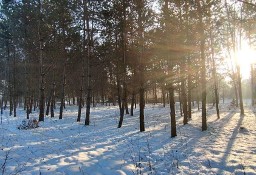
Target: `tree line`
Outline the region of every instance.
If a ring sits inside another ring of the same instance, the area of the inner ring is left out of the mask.
[[[244,114],[243,103],[240,66],[235,55],[241,48],[243,39],[247,41],[252,49],[254,45],[255,27],[255,1],[189,0],[118,0],[23,0],[19,1],[11,0],[2,0],[0,12],[0,70],[1,114],[8,105],[10,115],[16,116],[17,105],[22,102],[28,118],[34,109],[39,108],[39,121],[44,121],[44,117],[49,115],[54,118],[54,111],[59,109],[59,119],[63,118],[63,110],[67,101],[78,106],[77,122],[81,121],[83,107],[86,107],[85,125],[90,125],[90,110],[93,104],[110,102],[118,105],[120,117],[118,127],[122,126],[125,114],[133,115],[133,111],[138,102],[139,106],[140,131],[145,131],[144,118],[144,109],[150,92],[154,102],[159,101],[159,91],[161,91],[161,100],[164,106],[168,103],[170,107],[172,137],[176,137],[175,102],[179,100],[183,117],[183,123],[187,124],[192,117],[192,106],[195,100],[202,111],[202,131],[207,130],[207,120],[206,105],[209,100],[206,94],[212,94],[212,102],[216,108],[216,116],[220,118],[219,104],[221,97],[224,101],[224,89],[231,89],[235,101],[235,105],[240,107],[241,114]],[[252,64],[251,73],[252,105],[255,103],[255,70]],[[230,60],[231,65],[223,65],[226,60]],[[228,86],[225,79],[228,75],[230,82]]]

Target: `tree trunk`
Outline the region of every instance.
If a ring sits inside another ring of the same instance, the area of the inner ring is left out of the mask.
[[[202,94],[201,92],[202,98],[202,131],[208,130],[207,129],[207,123],[206,114],[207,116],[206,109],[206,74],[206,68],[205,51],[205,35],[204,31],[203,16],[203,11],[201,6],[200,1],[197,1],[199,15],[200,27],[201,31],[200,32],[201,39],[200,37],[200,48],[201,66],[201,82]]]
[[[16,83],[16,50],[14,45],[13,51],[14,49],[13,53],[14,51],[13,62],[13,105],[14,117],[18,116],[17,115],[16,113],[17,103],[17,98]]]
[[[96,107],[95,98],[95,94],[93,92],[92,97],[93,108],[94,107]]]
[[[145,90],[144,67],[144,63],[143,59],[144,51],[144,40],[143,36],[144,30],[142,23],[143,22],[142,11],[144,6],[143,1],[139,1],[138,6],[138,19],[139,37],[139,45],[141,52],[140,50],[139,57],[139,65],[140,83],[139,95],[140,103],[140,132],[141,132],[145,131],[144,114],[145,102]]]
[[[244,115],[244,109],[243,102],[242,89],[241,80],[240,65],[239,66],[237,62],[236,64],[237,70],[237,76],[238,80],[237,78],[238,84],[238,93],[239,97],[240,113],[242,115]],[[241,50],[242,35],[243,19],[242,12],[242,8],[241,6],[240,17],[240,31],[239,35],[240,49]]]
[[[29,112],[31,115],[32,112],[34,100],[34,96],[32,91],[32,94],[30,98],[29,105]]]
[[[16,90],[16,51],[14,46],[13,50],[14,48],[13,64],[13,116],[16,117],[17,115],[16,111],[17,105],[17,95],[18,97]]]
[[[49,114],[50,107],[51,97],[52,96],[51,93],[49,97],[48,98],[47,103],[46,107],[47,105],[46,110],[46,116],[50,115]]]
[[[43,69],[43,42],[41,30],[42,15],[41,13],[42,7],[41,0],[39,0],[39,13],[40,17],[38,27],[39,43],[39,49],[40,71],[40,89],[39,112],[39,121],[44,121],[44,109],[45,105],[44,84],[44,77],[45,75]]]
[[[166,87],[162,87],[162,95],[163,105],[164,109],[166,105],[166,98],[165,89],[164,88]]]
[[[82,98],[83,94],[82,96],[83,92],[83,88],[81,84],[80,91],[79,101],[78,104],[79,104],[78,107],[78,113],[77,122],[80,122],[81,121],[81,117],[82,103]]]
[[[53,94],[51,100],[51,107],[50,105],[51,111],[51,118],[55,117],[54,116],[54,108],[55,104],[54,106],[55,102],[55,84],[54,82],[54,87]]]
[[[118,88],[117,86],[118,90],[117,89],[118,93],[118,103],[119,107],[120,115],[119,121],[118,128],[121,128],[123,122],[124,112],[124,108],[121,98],[122,98],[121,95],[121,89],[119,80],[116,81],[118,81],[117,84]]]
[[[125,111],[126,111],[126,114],[129,114],[129,109],[128,109],[128,101],[127,101],[127,85],[126,85],[126,82],[124,83],[124,105],[125,105]],[[126,70],[125,70],[125,74],[126,74]],[[125,81],[127,81],[125,80]],[[125,76],[126,76],[126,75]]]
[[[192,87],[192,82],[190,72],[188,75],[188,92],[187,90],[188,94],[188,118],[191,119],[192,117],[192,101],[191,103],[192,99],[192,93],[191,95]]]
[[[214,87],[215,101],[217,116],[218,119],[220,119],[219,104],[219,100],[218,85],[217,75],[216,72],[215,57],[213,43],[214,45],[214,40],[212,34],[212,30],[210,33],[211,43],[211,47],[212,63],[213,71]]]
[[[154,94],[154,104],[157,104],[158,103],[157,90],[157,83],[155,81],[153,90]]]
[[[171,125],[171,137],[175,137],[177,136],[176,127],[176,122],[175,109],[175,105],[174,92],[174,88],[171,86],[169,89],[169,97],[170,109]]]
[[[75,100],[76,102],[75,98],[74,93],[72,99],[72,104],[75,105],[76,105]]]
[[[183,123],[185,126],[188,122],[187,109],[187,98],[185,88],[185,78],[183,78],[181,82],[181,87],[182,101],[183,113],[184,115],[183,119]]]
[[[63,70],[63,82],[62,87],[61,98],[60,111],[59,115],[59,119],[62,119],[63,117],[63,110],[65,103],[65,92],[66,78],[66,63],[63,64],[65,64]]]
[[[144,89],[143,85],[141,85],[140,89],[139,93],[140,91],[140,132],[146,131],[145,130],[144,115],[145,102],[144,95]]]
[[[191,113],[192,113],[191,99],[192,83],[192,79],[191,81],[192,77],[191,78],[192,74],[192,66],[191,62],[190,53],[188,53],[187,56],[187,69],[188,85],[187,93],[188,105],[188,112],[187,114],[189,119],[191,119],[192,115]],[[185,19],[186,27],[186,43],[188,47],[192,44],[190,42],[189,25],[189,3],[190,2],[186,1],[185,6],[186,15]]]
[[[133,90],[132,94],[131,107],[131,111],[130,115],[133,116],[134,115],[133,112],[134,114],[134,109],[135,97],[135,93]]]
[[[239,102],[240,108],[240,114],[243,115],[244,115],[243,99],[242,92],[241,77],[240,71],[240,67],[241,66],[237,65],[237,69],[238,79],[238,88],[239,100],[240,104]]]
[[[92,40],[91,42],[89,23],[89,13],[87,5],[84,0],[84,11],[86,15],[86,21],[87,39],[87,90],[86,107],[86,114],[85,125],[89,125],[90,123],[90,117],[91,99],[91,95],[92,91],[91,86],[91,54],[90,55],[91,44]],[[92,27],[91,31],[93,32],[93,20],[92,23]]]
[[[3,102],[3,110],[6,110],[7,106],[7,97],[4,97]]]
[[[12,114],[13,108],[13,97],[12,90],[11,75],[11,67],[10,52],[10,44],[8,40],[6,47],[7,47],[7,60],[9,69],[8,82],[9,99],[10,108],[9,109],[9,116],[13,115]]]
[[[4,104],[3,101],[4,101],[2,96],[1,105],[1,115],[3,115],[3,107],[4,109],[3,104]]]
[[[9,112],[9,116],[12,116],[13,108],[13,100],[12,95],[13,97],[11,87],[9,87],[9,101],[10,105]]]
[[[179,96],[179,100],[180,104],[179,102],[180,115],[183,116],[183,110],[182,107],[183,109],[182,105],[183,106],[182,102],[181,91],[181,87],[179,87],[178,92]],[[169,96],[169,98],[170,98],[170,97]]]
[[[123,99],[119,101],[120,117],[118,127],[119,129],[122,125],[124,116],[124,111],[126,107],[127,100],[126,99],[126,79],[126,5],[125,0],[123,0],[122,3],[123,7],[122,12],[123,17],[122,26],[122,58],[123,68],[121,65],[122,69],[122,72],[121,70],[123,77],[122,76],[123,85],[122,92],[122,96],[120,94],[118,95],[122,97],[120,97],[118,97]],[[118,93],[120,93],[121,93],[120,80],[119,78],[119,87]],[[120,67],[119,61],[118,59],[118,63]],[[117,40],[116,38],[116,42],[117,44]],[[117,46],[116,47],[117,49]]]

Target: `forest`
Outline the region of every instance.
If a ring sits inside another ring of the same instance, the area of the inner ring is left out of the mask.
[[[117,128],[127,127],[126,118],[134,116],[134,120],[139,127],[134,128],[142,133],[152,129],[147,124],[152,113],[158,115],[156,111],[149,112],[155,105],[168,111],[165,115],[170,118],[168,125],[170,129],[169,138],[179,137],[180,124],[188,127],[197,121],[201,131],[211,132],[208,126],[208,122],[213,122],[212,117],[220,121],[228,110],[235,110],[242,117],[246,116],[246,109],[252,109],[256,102],[256,53],[255,49],[256,23],[256,1],[252,0],[1,0],[0,5],[0,90],[1,124],[11,120],[19,121],[34,118],[33,122],[39,122],[39,128],[51,120],[65,119],[80,126],[94,126],[99,119],[95,118],[95,110],[101,112],[102,118],[110,107],[116,118],[112,124]],[[148,165],[149,171],[144,169],[136,162],[134,174],[157,174],[151,166],[152,162]],[[5,166],[10,152],[6,151],[2,168],[2,175],[7,171]],[[183,171],[180,173],[191,174]],[[68,111],[72,110],[72,116]],[[103,122],[101,127],[105,127]]]
[[[99,102],[103,104],[107,102],[119,105],[120,113],[120,120],[119,127],[121,127],[124,114],[128,114],[128,103],[131,103],[131,116],[136,102],[140,104],[141,131],[143,131],[144,106],[145,102],[162,102],[165,107],[166,100],[171,102],[170,108],[175,108],[174,104],[177,95],[184,111],[184,125],[191,116],[191,106],[193,101],[202,102],[202,130],[207,130],[206,113],[207,94],[216,107],[217,114],[219,118],[219,99],[230,91],[229,98],[234,98],[236,106],[240,105],[241,115],[243,111],[243,104],[240,62],[248,62],[250,71],[251,100],[253,105],[255,96],[254,70],[252,53],[254,45],[254,25],[255,5],[249,2],[227,1],[167,1],[124,1],[106,1],[102,0],[94,1],[42,1],[17,1],[7,0],[2,2],[1,15],[1,60],[1,101],[2,111],[9,104],[10,115],[16,116],[16,109],[18,104],[22,104],[27,112],[27,119],[33,108],[40,108],[39,121],[44,121],[44,115],[54,117],[55,103],[60,103],[60,120],[66,102],[78,105],[78,112],[77,121],[81,120],[81,108],[86,107],[86,126],[90,123],[90,107]],[[244,44],[247,50],[240,52]],[[244,59],[239,57],[239,53],[243,55]]]
[[[175,107],[174,102],[179,100],[184,118],[185,125],[191,117],[191,107],[194,102],[201,103],[202,113],[202,130],[207,130],[206,113],[206,104],[210,102],[215,105],[217,115],[219,119],[219,100],[227,97],[234,99],[234,105],[239,106],[242,115],[244,112],[243,105],[241,67],[242,62],[248,63],[250,71],[250,80],[252,105],[254,105],[255,91],[254,59],[252,55],[254,46],[255,26],[255,3],[247,1],[227,1],[195,0],[189,1],[175,0],[171,1],[167,0],[152,1],[148,0],[120,1],[89,0],[57,1],[40,0],[36,1],[22,0],[23,1],[6,0],[2,2],[0,25],[1,47],[0,51],[1,71],[1,114],[9,104],[9,113],[15,117],[17,106],[22,104],[27,112],[27,119],[34,108],[39,108],[39,121],[44,121],[45,115],[53,117],[56,109],[56,103],[59,104],[59,119],[62,119],[63,110],[66,103],[77,104],[78,108],[77,122],[81,122],[81,108],[86,107],[85,126],[90,124],[90,108],[98,103],[104,104],[108,102],[119,106],[120,119],[118,127],[122,127],[123,115],[132,113],[137,102],[140,109],[140,130],[144,132],[144,104],[150,102],[156,103],[161,102],[165,106],[166,102],[170,102],[170,109],[174,112]],[[175,121],[175,113],[170,113],[172,117]],[[131,104],[130,113],[127,104]]]

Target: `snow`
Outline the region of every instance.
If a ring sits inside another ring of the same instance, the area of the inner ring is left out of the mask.
[[[147,105],[145,111],[145,118],[146,132],[139,132],[139,109],[135,109],[135,116],[126,115],[123,124],[122,128],[117,128],[118,120],[118,108],[114,106],[99,106],[91,109],[91,121],[90,126],[85,126],[84,122],[76,123],[77,113],[77,106],[67,106],[62,119],[46,117],[44,122],[40,122],[38,128],[25,130],[19,130],[18,127],[26,117],[25,111],[19,108],[17,117],[9,116],[7,109],[4,113],[0,127],[0,174],[16,174],[35,175],[39,174],[76,175],[122,175],[145,174],[167,175],[172,174],[256,174],[256,122],[255,109],[246,106],[244,116],[240,116],[239,109],[229,109],[226,104],[221,106],[221,119],[218,120],[213,107],[209,106],[207,111],[208,115],[208,131],[201,132],[201,114],[195,107],[192,118],[187,125],[183,125],[182,121],[183,119],[177,110],[177,137],[173,138],[170,137],[170,119],[169,115],[170,111],[168,107],[164,108],[160,105]],[[38,118],[38,112],[36,111],[30,116]]]

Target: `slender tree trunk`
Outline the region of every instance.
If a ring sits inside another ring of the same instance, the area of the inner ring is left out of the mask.
[[[96,107],[95,98],[95,93],[92,94],[92,99],[93,107]],[[110,104],[110,103],[109,102],[109,104]]]
[[[188,77],[188,92],[187,90],[188,94],[188,118],[191,119],[192,117],[192,101],[191,103],[192,99],[192,92],[191,94],[192,88],[192,84],[191,75],[189,72]]]
[[[240,64],[239,66],[237,62],[236,64],[237,70],[238,90],[239,100],[240,104],[239,102],[240,108],[240,114],[243,115],[244,115],[243,97],[242,92],[241,76],[240,69]],[[240,26],[239,41],[240,50],[241,50],[242,40],[242,35],[243,19],[242,8],[241,6],[240,15]]]
[[[157,90],[157,82],[155,82],[154,85],[154,90],[153,88],[154,96],[154,104],[157,104],[158,103]]]
[[[192,74],[192,68],[190,67],[192,67],[190,55],[188,52],[187,57],[187,71],[188,87],[187,92],[188,108],[188,112],[187,114],[189,119],[193,118],[192,117],[192,113],[191,115],[192,111],[191,100],[192,82],[191,78]],[[188,6],[189,8],[189,3],[187,0],[185,3],[186,18],[185,16],[186,21],[185,19],[186,27],[186,43],[188,46],[189,47],[191,43],[190,42],[189,25],[189,11]]]
[[[169,89],[169,98],[170,108],[171,124],[171,137],[175,137],[177,136],[176,127],[176,123],[175,108],[175,104],[174,93],[174,89],[172,85]]]
[[[118,90],[117,88],[118,94],[118,103],[119,107],[120,115],[119,121],[118,128],[121,128],[123,122],[124,114],[124,108],[121,98],[122,98],[121,95],[121,90],[119,76],[117,76],[117,80],[118,78],[117,82],[117,86]]]
[[[9,86],[9,101],[10,105],[9,112],[9,116],[12,116],[13,112],[13,97],[12,88],[10,84]],[[9,77],[10,79],[10,74]]]
[[[43,69],[43,42],[41,30],[42,15],[41,13],[42,7],[41,0],[39,0],[39,15],[40,17],[38,27],[39,43],[39,52],[40,68],[40,92],[39,109],[39,121],[44,121],[44,109],[45,105],[44,84],[44,77],[45,75]]]
[[[75,103],[75,97],[73,93],[72,102],[73,105],[76,105],[76,103]],[[74,92],[73,92],[74,93]]]
[[[32,94],[30,98],[29,105],[29,112],[31,115],[32,111],[34,102],[34,95],[32,91]]]
[[[80,91],[79,100],[78,105],[79,103],[78,108],[78,113],[77,122],[80,122],[81,121],[81,117],[82,103],[82,98],[83,94],[82,96],[83,92],[83,88],[81,84]]]
[[[145,130],[144,114],[145,102],[145,87],[144,66],[143,56],[144,54],[144,37],[143,39],[144,29],[142,23],[143,22],[142,11],[144,6],[143,1],[139,1],[138,6],[138,19],[139,39],[139,43],[138,43],[140,48],[139,57],[139,69],[140,85],[139,89],[140,111],[140,132],[146,131]]]
[[[134,89],[132,93],[131,107],[131,111],[130,115],[133,116],[134,114],[133,115],[134,111],[134,107],[135,99],[135,94]]]
[[[237,65],[237,69],[238,79],[238,88],[239,100],[240,104],[239,102],[240,108],[240,114],[243,115],[244,115],[243,99],[242,92],[241,77],[240,71],[240,67],[241,66]]]
[[[146,131],[145,130],[144,115],[145,102],[144,95],[144,87],[142,83],[141,85],[139,93],[140,91],[140,132]]]
[[[129,114],[129,109],[128,109],[128,101],[127,101],[127,85],[126,85],[126,82],[124,83],[124,103],[125,103],[125,111],[126,111],[126,114]],[[125,70],[125,73],[126,73],[126,70]],[[126,81],[126,80],[125,81]]]
[[[51,118],[55,117],[54,116],[54,111],[55,97],[55,83],[52,85],[54,86],[53,89],[53,93],[51,99],[50,109],[51,113]]]
[[[124,116],[125,109],[127,104],[126,85],[126,4],[125,0],[123,0],[122,3],[123,7],[122,12],[123,17],[122,34],[122,58],[123,66],[121,66],[122,68],[123,82],[122,95],[120,94],[121,97],[120,97],[121,99],[119,103],[120,115],[120,117],[118,127],[119,129],[122,125]],[[119,88],[118,92],[121,93],[120,80],[119,78]],[[119,59],[118,62],[119,64]],[[117,42],[117,39],[116,40]],[[116,47],[117,49],[117,46]]]
[[[181,87],[182,101],[183,112],[184,116],[183,119],[183,123],[185,126],[188,122],[187,107],[187,97],[185,87],[185,78],[183,78],[181,82]]]
[[[178,91],[180,92],[178,92],[179,96],[179,100],[180,104],[179,102],[180,115],[183,116],[183,111],[182,107],[183,109],[182,105],[183,106],[182,102],[181,93],[181,88],[180,86]]]
[[[210,31],[211,45],[211,49],[212,61],[213,71],[214,87],[215,101],[217,116],[218,119],[220,119],[219,104],[219,99],[218,86],[217,82],[218,84],[216,69],[215,60],[214,56],[215,58],[213,43],[214,45],[214,40],[212,35],[212,31]]]
[[[3,104],[4,99],[3,101],[3,97],[2,95],[1,104],[1,115],[3,115],[3,108],[4,108],[3,106],[4,102]]]
[[[87,90],[86,107],[86,114],[85,125],[89,125],[90,123],[90,117],[91,99],[91,95],[92,91],[91,86],[91,56],[90,52],[91,48],[91,42],[92,42],[90,38],[91,38],[90,36],[89,19],[89,11],[87,5],[84,0],[84,10],[86,15],[86,19],[87,37]],[[92,22],[92,26],[93,26],[93,20]],[[92,29],[92,33],[93,31],[93,27]]]
[[[166,103],[166,98],[165,87],[162,87],[162,96],[163,106],[165,109]]]
[[[89,125],[90,123],[90,114],[91,100],[91,87],[88,87],[87,91],[86,106],[86,114],[85,125]]]
[[[201,66],[201,82],[202,94],[201,92],[202,98],[202,131],[208,130],[207,129],[207,123],[206,114],[207,116],[206,109],[206,74],[206,67],[205,50],[205,35],[204,31],[203,16],[203,11],[201,6],[200,1],[197,1],[199,15],[200,25],[201,32],[200,33],[201,38],[200,41],[200,48]]]
[[[10,106],[9,111],[9,116],[11,116],[13,111],[13,96],[11,79],[11,62],[10,58],[11,60],[10,55],[10,41],[8,40],[6,45],[7,51],[7,59],[9,71],[8,78],[8,84],[9,98],[9,102]]]
[[[233,79],[234,83],[233,81],[234,85],[235,97],[235,106],[238,107],[238,93],[237,82],[236,84],[237,80],[237,76],[234,81]]]
[[[217,118],[220,119],[219,104],[219,98],[218,87],[216,79],[217,79],[216,74],[215,72],[214,80],[215,78],[214,83],[215,81],[214,88],[215,98],[215,102],[216,103],[215,106],[216,104],[215,108],[216,106]]]
[[[63,117],[63,110],[65,103],[65,93],[66,79],[66,62],[63,69],[63,82],[62,86],[61,99],[60,111],[59,115],[59,119],[62,119]]]
[[[134,106],[135,110],[137,107],[137,95],[135,95]]]
[[[24,98],[23,109],[25,112],[27,105],[27,93],[25,97]]]
[[[17,115],[16,113],[17,103],[17,98],[16,83],[16,50],[14,45],[13,50],[14,55],[13,58],[13,107],[14,117],[18,116]]]
[[[46,110],[46,116],[50,115],[49,114],[50,108],[51,96],[52,96],[51,93],[49,97],[48,98],[47,103],[46,107],[47,105]]]
[[[29,119],[30,109],[29,107],[30,103],[29,104],[30,100],[28,96],[27,98],[28,98],[26,101],[26,105],[25,103],[26,107],[26,113],[27,119]]]
[[[7,106],[7,96],[4,102],[4,110],[6,110]]]

